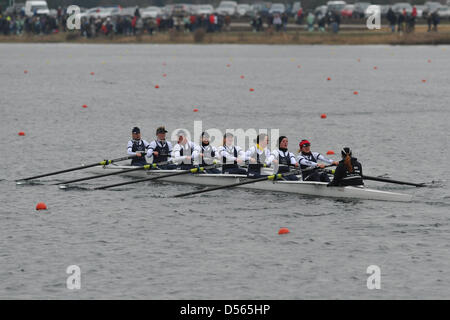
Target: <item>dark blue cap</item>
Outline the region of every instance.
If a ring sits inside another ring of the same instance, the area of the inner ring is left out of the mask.
[[[135,134],[140,133],[140,129],[138,127],[134,127],[132,130],[132,133],[137,133]]]

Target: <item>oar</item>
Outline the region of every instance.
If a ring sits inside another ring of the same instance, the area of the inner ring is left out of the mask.
[[[408,185],[418,187],[424,187],[426,186],[425,183],[417,183],[407,182],[396,180],[385,178],[376,177],[363,175],[362,179],[363,178],[365,180],[371,180],[375,181],[391,183],[395,184]]]
[[[293,175],[298,173],[298,171],[296,171],[291,173],[285,174],[276,174],[254,179],[250,179],[246,181],[230,184],[224,186],[220,186],[208,188],[201,190],[195,191],[179,194],[174,196],[175,198],[204,193],[216,190],[230,188],[247,184],[263,181],[280,179],[287,176]]]
[[[114,187],[143,182],[155,180],[163,178],[175,176],[192,173],[197,173],[205,171],[205,170],[219,167],[222,165],[210,165],[212,166],[198,167],[189,170],[185,170],[177,172],[167,174],[163,175],[146,178],[136,180],[120,183],[94,188],[93,190],[101,190],[108,189]]]
[[[397,184],[414,186],[417,187],[424,187],[427,185],[424,183],[420,183],[420,184],[409,182],[407,182],[396,180],[385,178],[370,176],[363,175],[362,178],[364,180],[370,180],[382,182]],[[334,174],[335,170],[327,170],[328,173]]]
[[[126,156],[128,157],[124,157],[111,160],[103,160],[103,161],[91,164],[67,169],[53,172],[39,175],[21,179],[16,180],[16,182],[21,182],[40,178],[69,172],[86,169],[89,168],[96,166],[103,166],[111,164],[117,162],[124,161],[133,158],[137,156]]]
[[[66,185],[72,183],[90,180],[115,175],[136,171],[143,170],[148,170],[153,168],[157,168],[158,166],[167,164],[170,162],[168,161],[166,162],[165,162],[150,164],[142,166],[135,168],[126,169],[122,170],[117,170],[119,171],[104,174],[87,177],[78,179],[72,180],[56,183],[53,185]]]

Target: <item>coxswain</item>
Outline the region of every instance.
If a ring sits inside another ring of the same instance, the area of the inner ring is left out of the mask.
[[[247,175],[247,171],[238,166],[244,164],[245,158],[245,153],[240,146],[234,146],[234,135],[228,132],[224,135],[223,140],[223,145],[218,147],[218,152],[219,156],[222,160],[222,173],[234,174],[243,175]]]
[[[281,173],[281,174],[290,172],[290,167],[298,168],[299,165],[294,154],[288,151],[288,140],[286,136],[280,136],[278,140],[278,149],[272,151],[274,158],[278,160],[278,168],[277,173]],[[299,179],[296,175],[292,174],[284,177],[285,180],[296,181]]]
[[[344,147],[341,152],[342,158],[335,170],[333,181],[328,184],[328,186],[353,186],[364,185],[363,178],[362,167],[361,163],[357,161],[357,158],[352,157],[352,150],[348,147]]]
[[[198,162],[201,167],[210,166],[214,164],[218,156],[218,152],[216,148],[210,144],[210,135],[206,132],[202,132],[200,139],[201,139],[201,144],[199,148],[198,158]],[[220,174],[221,172],[218,168],[211,168],[209,169],[205,169],[206,173],[215,174]]]
[[[248,169],[248,177],[252,178],[256,178],[261,177],[261,168],[265,167],[269,167],[273,163],[278,165],[278,161],[272,154],[268,147],[269,139],[267,134],[262,133],[257,136],[256,141],[256,145],[247,150],[245,154],[245,160],[249,160]]]
[[[178,137],[178,143],[174,146],[172,154],[172,161],[176,163],[182,170],[188,170],[194,168],[193,160],[198,157],[199,150],[197,145],[193,142],[188,140],[184,131],[179,131],[177,135]]]
[[[153,157],[153,164],[166,163],[157,167],[164,170],[176,169],[177,166],[174,164],[167,164],[171,159],[170,157],[173,150],[172,145],[170,141],[166,141],[166,135],[167,131],[164,126],[156,128],[156,133],[157,139],[150,142],[148,153],[148,158]]]
[[[330,180],[327,173],[318,171],[321,169],[326,168],[324,164],[317,162],[320,161],[324,162],[330,165],[338,165],[338,162],[332,160],[325,157],[319,153],[315,152],[311,152],[311,143],[307,140],[302,140],[299,144],[300,147],[298,157],[297,159],[299,164],[302,171],[303,181],[314,181],[329,182]]]
[[[132,139],[128,143],[127,150],[127,154],[131,156],[136,156],[132,159],[131,164],[133,166],[143,166],[147,164],[146,158],[145,158],[149,147],[149,143],[141,138],[140,130],[137,126],[132,129]]]

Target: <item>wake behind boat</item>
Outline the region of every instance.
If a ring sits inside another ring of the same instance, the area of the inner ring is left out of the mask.
[[[289,193],[312,196],[327,197],[346,199],[357,199],[387,201],[404,202],[409,202],[413,199],[411,195],[373,189],[362,186],[327,187],[327,183],[314,181],[294,181],[277,180],[273,181],[261,181],[237,187],[247,189]],[[166,182],[197,185],[200,186],[225,186],[231,184],[250,180],[246,175],[232,174],[215,174],[201,173],[199,174],[189,174],[167,177],[159,179]],[[130,172],[125,172],[120,175],[141,178],[154,177],[173,173],[180,170],[137,170]],[[134,168],[139,168],[128,165],[114,165],[98,166],[89,169],[92,173],[102,174],[120,171],[125,171]],[[270,169],[264,169],[266,174],[271,174]]]

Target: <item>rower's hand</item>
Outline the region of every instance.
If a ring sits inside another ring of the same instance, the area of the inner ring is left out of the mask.
[[[317,164],[317,168],[318,166],[319,168],[324,169],[325,167],[325,165],[323,164]]]
[[[274,164],[278,164],[280,162],[276,159],[274,159],[273,162]]]
[[[137,152],[136,155],[137,157],[141,157],[143,155],[139,152]]]
[[[336,166],[340,164],[339,163],[338,161],[334,161],[333,164],[334,165]]]
[[[204,157],[204,154],[202,153],[198,154],[202,157]]]
[[[186,156],[186,160],[191,160],[193,158],[190,156]]]
[[[153,154],[156,158],[159,154],[157,151],[154,151]]]
[[[252,163],[256,163],[256,160],[254,158],[250,158],[250,162]]]
[[[245,162],[241,159],[238,159],[235,161],[239,164],[243,164]]]
[[[298,168],[299,166],[299,164],[297,163],[295,163],[295,168]]]

